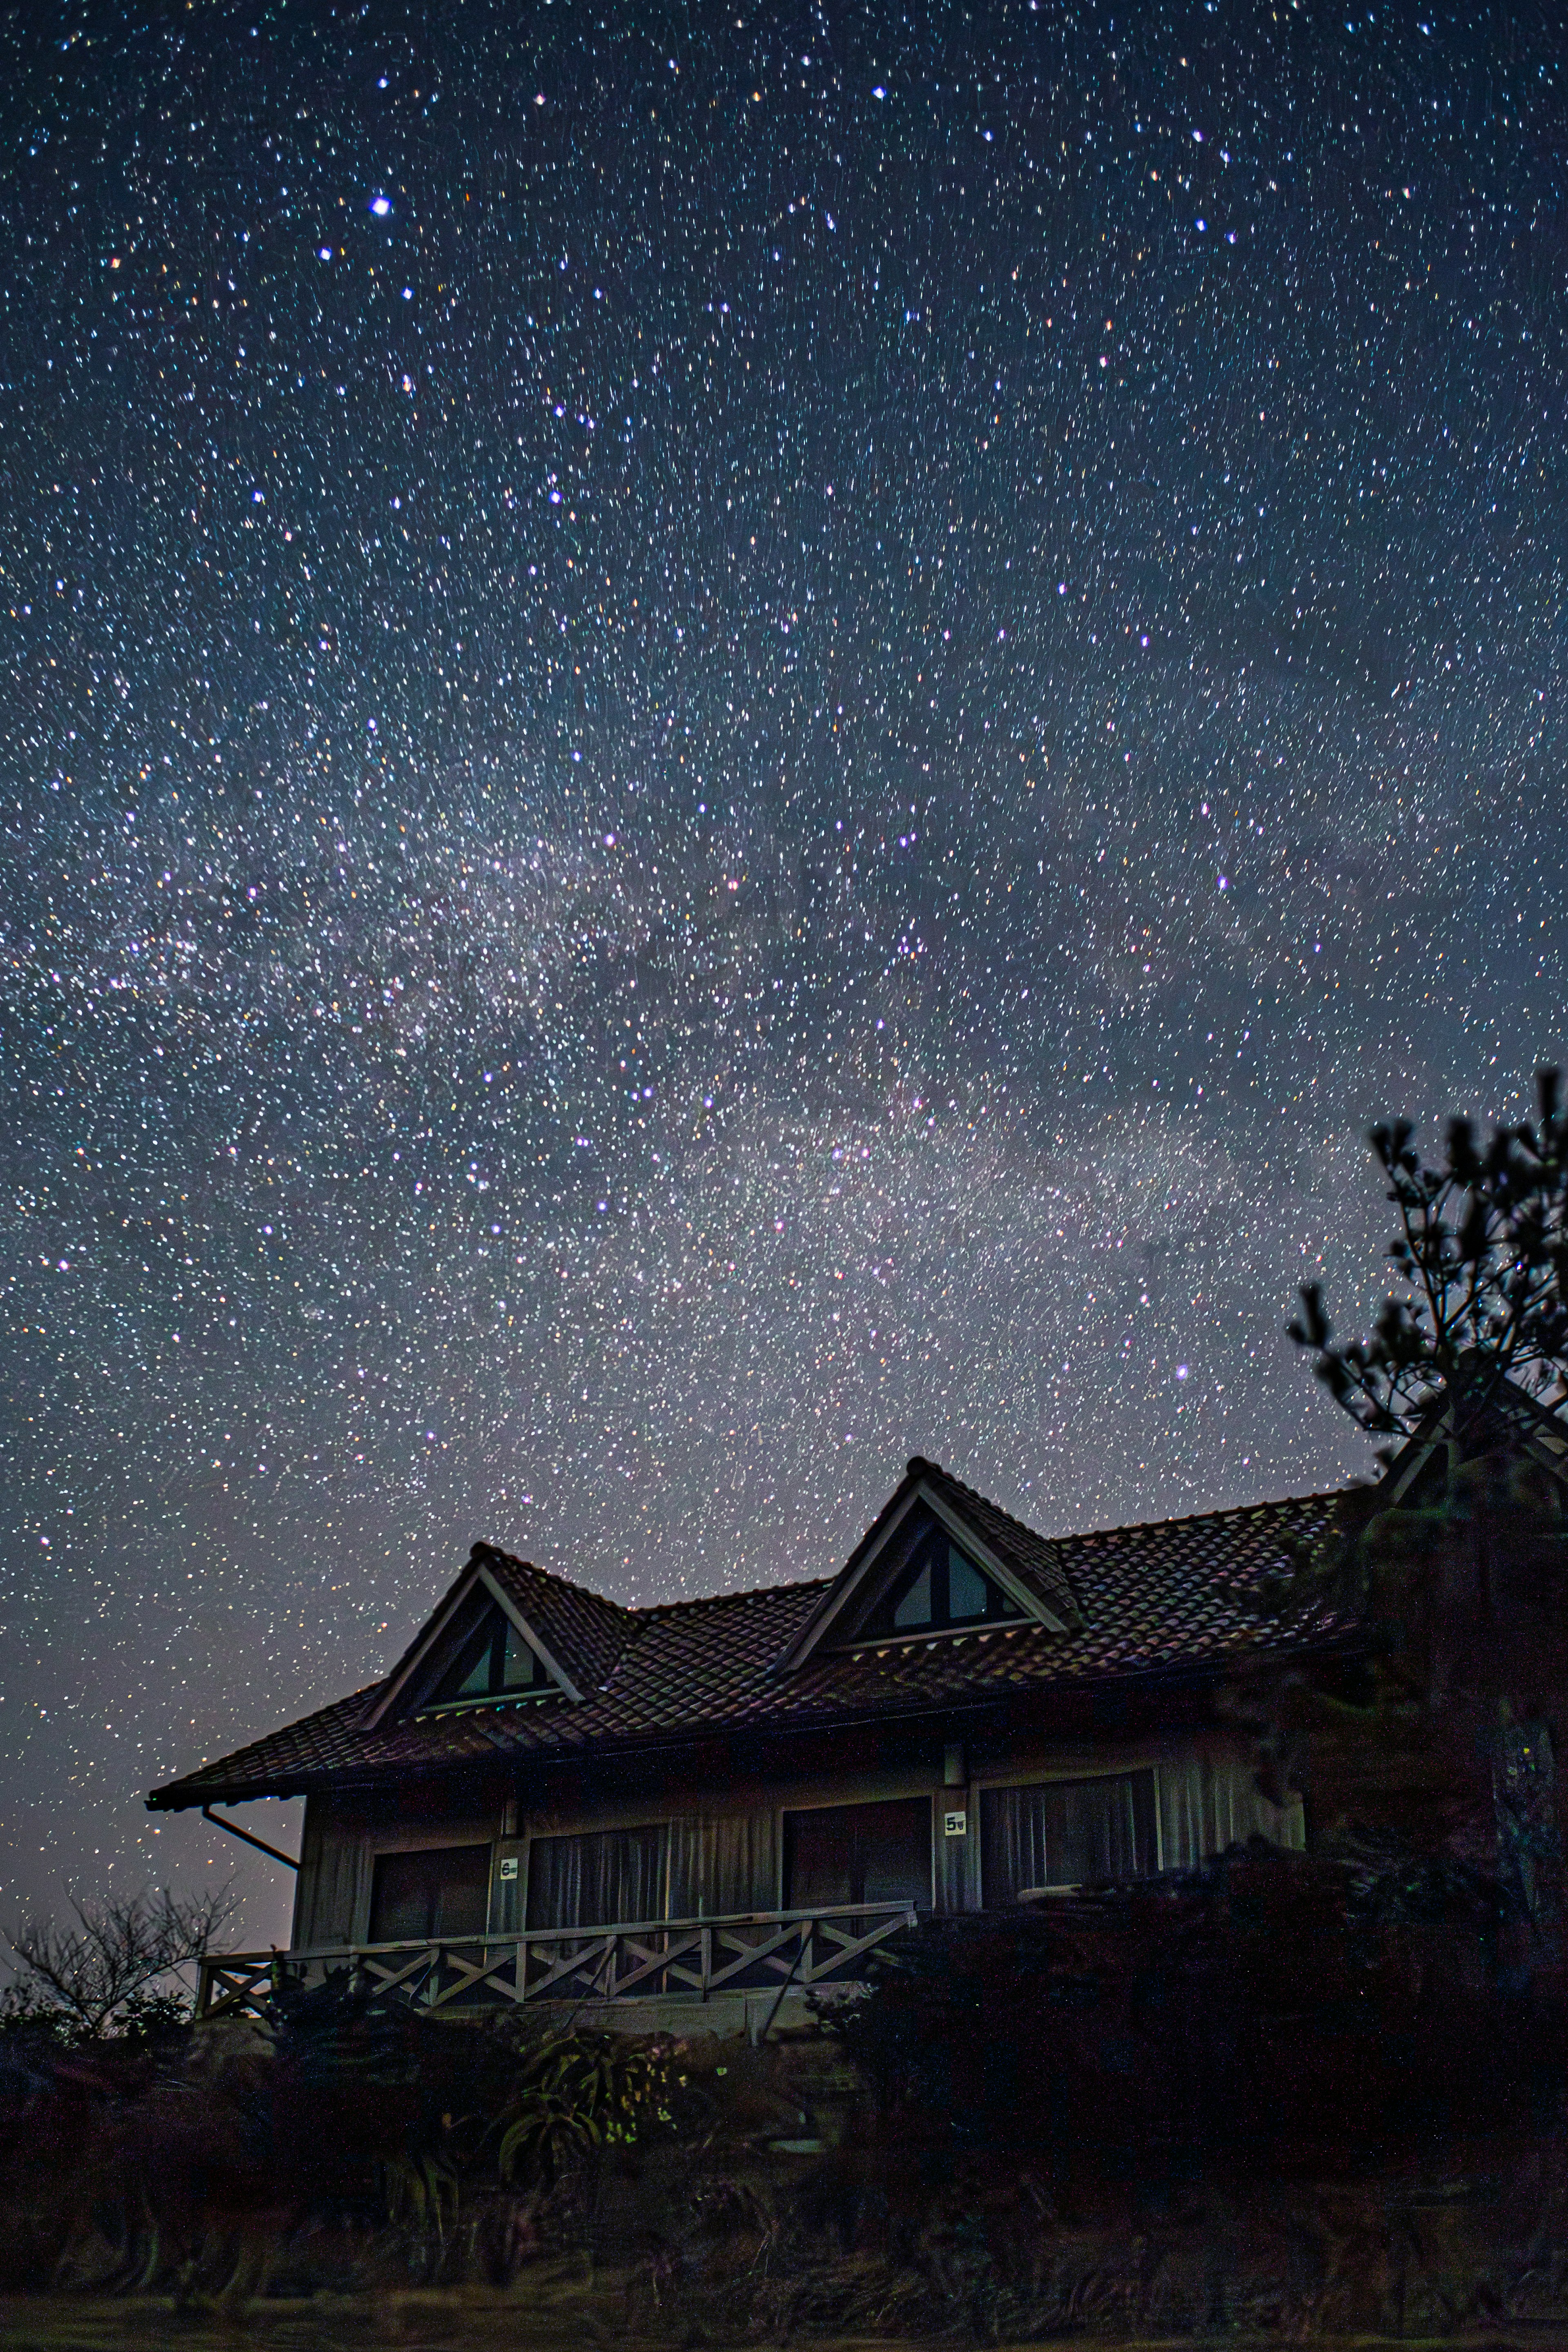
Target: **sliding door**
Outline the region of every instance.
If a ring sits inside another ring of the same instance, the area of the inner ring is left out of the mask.
[[[932,1901],[932,1801],[926,1797],[789,1811],[785,1816],[785,1908],[798,1910],[850,1905],[878,1905],[905,1901],[928,1909]]]

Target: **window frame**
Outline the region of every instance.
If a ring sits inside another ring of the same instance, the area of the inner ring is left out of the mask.
[[[353,1939],[370,1948],[395,1948],[413,1943],[472,1943],[487,1935],[494,1905],[497,1853],[495,1838],[460,1838],[455,1841],[449,1832],[440,1838],[412,1844],[387,1847],[371,1845],[363,1900],[365,1925],[364,1937]],[[486,1855],[483,1927],[462,1935],[432,1934],[423,1937],[392,1939],[392,1945],[377,1944],[372,1938],[378,1876],[383,1862],[408,1861],[419,1857],[482,1852]]]
[[[468,1635],[449,1653],[448,1664],[436,1678],[436,1689],[453,1674],[473,1639],[489,1618],[495,1622],[489,1639],[492,1675],[503,1664],[507,1632],[515,1633],[533,1655],[538,1678],[529,1685],[498,1686],[485,1693],[443,1699],[431,1696],[413,1710],[416,1719],[501,1706],[529,1705],[564,1695],[532,1639],[498,1601],[492,1599],[490,1606]]]
[[[871,1609],[852,1637],[841,1646],[848,1651],[1011,1631],[1033,1622],[1029,1613],[991,1568],[977,1558],[969,1547],[938,1521],[920,1539]],[[950,1614],[951,1553],[956,1553],[1005,1606],[998,1612],[956,1620]],[[895,1594],[902,1596],[927,1568],[932,1575],[933,1608],[939,1586],[950,1612],[945,1618],[902,1628],[891,1623]],[[889,1621],[887,1628],[868,1633],[865,1627],[886,1612]]]

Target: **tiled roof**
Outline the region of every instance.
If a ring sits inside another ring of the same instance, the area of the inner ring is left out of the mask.
[[[844,1653],[817,1652],[795,1673],[776,1670],[834,1580],[815,1580],[665,1606],[627,1610],[488,1547],[478,1548],[485,1565],[565,1654],[585,1699],[502,1704],[466,1712],[372,1723],[382,1682],[152,1792],[156,1809],[304,1790],[344,1775],[367,1780],[486,1759],[574,1756],[727,1728],[807,1729],[1030,1692],[1216,1665],[1246,1654],[1319,1643],[1351,1630],[1322,1610],[1289,1626],[1257,1615],[1230,1593],[1284,1566],[1291,1540],[1321,1528],[1336,1496],[1328,1494],[1046,1541],[935,1465],[912,1465],[1030,1580],[1049,1578],[1058,1614],[1064,1594],[1073,1612],[1068,1632],[1013,1621],[956,1635],[908,1638]]]
[[[486,1544],[477,1544],[472,1556],[510,1593],[528,1622],[583,1685],[595,1688],[605,1680],[637,1629],[638,1612]]]

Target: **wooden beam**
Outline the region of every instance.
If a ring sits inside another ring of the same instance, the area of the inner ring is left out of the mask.
[[[211,1803],[204,1803],[201,1809],[203,1818],[213,1825],[252,1846],[276,1861],[297,1872],[300,1867],[300,1860],[275,1847],[236,1824],[220,1818],[214,1811]]]

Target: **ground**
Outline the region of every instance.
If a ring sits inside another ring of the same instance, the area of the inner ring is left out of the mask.
[[[675,2309],[654,2332],[627,2332],[613,2293],[566,2278],[534,2282],[527,2294],[476,2290],[415,2291],[371,2297],[321,2296],[257,2303],[226,2315],[177,2311],[168,2298],[0,2297],[0,2352],[233,2352],[242,2344],[262,2352],[731,2352],[720,2338],[691,2336]],[[1568,2322],[1505,2326],[1433,2336],[1367,2335],[1315,2338],[1340,2352],[1545,2352],[1568,2346]],[[1278,2337],[1226,2332],[1174,2336],[1052,2336],[1053,2352],[1099,2352],[1112,2339],[1121,2352],[1277,2352]],[[915,2339],[856,2336],[812,2339],[812,2352],[919,2352]],[[974,2340],[950,2335],[924,2340],[946,2347]],[[1001,2341],[990,2352],[1024,2352]],[[1306,2352],[1314,2339],[1297,2337]]]

